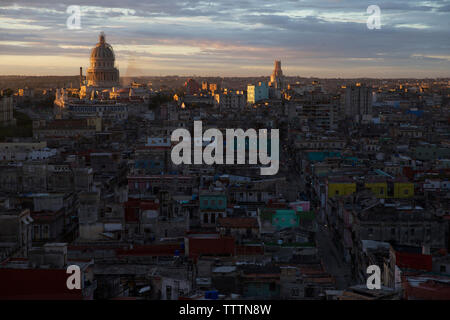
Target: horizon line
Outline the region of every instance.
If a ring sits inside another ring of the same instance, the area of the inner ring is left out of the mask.
[[[398,80],[405,79],[403,80],[412,79],[418,80],[429,79],[446,79],[450,80],[450,75],[444,77],[440,76],[434,77],[430,76],[424,77],[388,77],[386,78],[361,76],[357,77],[327,77],[311,76],[289,75],[284,75],[285,78],[293,78],[316,79],[329,79],[338,80],[357,79],[380,80]],[[120,76],[119,79],[134,78],[159,77],[170,77],[193,78],[270,78],[270,75],[253,75],[246,76],[238,75],[234,76],[206,75],[186,75],[169,74],[165,75],[134,75]],[[0,77],[79,77],[79,74],[69,75],[54,75],[50,74],[46,75],[36,75],[4,74],[0,74]]]

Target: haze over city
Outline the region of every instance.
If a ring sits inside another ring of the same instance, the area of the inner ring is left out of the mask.
[[[367,6],[374,4],[368,1],[311,0],[299,1],[174,1],[143,3],[128,0],[99,1],[47,0],[38,2],[22,0],[16,1],[5,0],[0,7],[0,75],[76,75],[80,66],[87,67],[87,57],[101,30],[108,34],[108,42],[114,46],[117,64],[122,76],[194,75],[201,76],[257,76],[269,74],[275,59],[283,60],[285,75],[339,78],[365,77],[378,78],[415,77],[450,77],[449,34],[450,0],[425,1],[376,1],[381,10],[381,30],[370,30],[367,26]],[[72,5],[81,6],[81,30],[68,30],[66,23],[70,14],[65,11]]]

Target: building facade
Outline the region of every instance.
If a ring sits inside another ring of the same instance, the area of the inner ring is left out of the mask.
[[[261,100],[264,100],[269,98],[269,92],[267,84],[264,82],[259,82],[258,85],[248,85],[247,88],[247,101],[248,103],[253,104]]]
[[[345,115],[354,119],[358,116],[360,120],[364,116],[371,115],[372,111],[372,91],[369,87],[359,84],[354,85],[346,88],[345,97]]]
[[[4,95],[5,96],[0,96],[0,126],[4,126],[13,125],[15,124],[15,120],[13,114],[13,108],[14,110],[13,101],[13,97]]]

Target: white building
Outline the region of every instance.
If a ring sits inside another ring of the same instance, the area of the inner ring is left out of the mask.
[[[55,103],[56,111],[62,119],[68,118],[72,118],[76,119],[85,118],[98,117],[103,119],[118,120],[126,120],[128,117],[128,104],[114,101],[114,100],[103,101],[94,99],[92,100],[79,100],[69,99],[64,89],[59,89],[63,91],[56,95]]]

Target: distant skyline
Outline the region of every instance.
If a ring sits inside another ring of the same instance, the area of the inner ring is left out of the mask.
[[[450,0],[417,1],[413,0],[383,1],[347,0],[221,0],[217,1],[173,0],[136,2],[128,0],[80,0],[44,0],[40,1],[24,0],[15,1],[0,0],[0,75],[77,75],[80,67],[88,68],[90,51],[97,44],[99,32],[105,32],[107,42],[113,46],[121,76],[163,76],[168,75],[193,76],[268,76],[273,71],[273,60],[281,60],[284,74],[290,76],[334,78],[425,78],[450,77]],[[81,30],[68,30],[65,24],[69,15],[66,10],[69,5],[78,5],[82,7]],[[381,30],[369,30],[366,24],[368,16],[366,10],[369,5],[378,5],[381,9]]]

